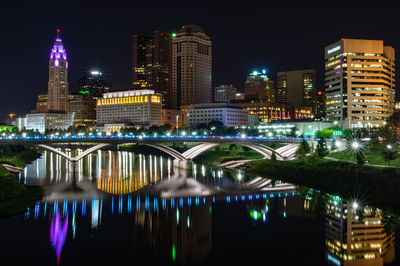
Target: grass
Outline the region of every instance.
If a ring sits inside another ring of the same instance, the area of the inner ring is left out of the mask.
[[[0,166],[0,177],[6,177],[10,175],[10,172],[1,165]]]
[[[31,206],[43,197],[43,192],[42,188],[35,186],[27,186],[10,177],[11,173],[1,165],[0,166],[0,217],[9,217],[25,211],[27,207]],[[23,167],[27,164],[35,160],[41,156],[41,154],[34,150],[26,150],[23,148],[8,148],[8,156],[4,156],[0,157],[0,164],[4,163],[19,167]]]
[[[400,210],[400,173],[400,169],[392,168],[384,168],[368,166],[359,166],[352,163],[330,161],[319,157],[309,156],[290,161],[282,161],[260,160],[251,162],[246,165],[247,171],[251,176],[260,176],[321,190],[331,194],[337,194],[346,199],[353,199],[379,207],[382,206],[388,206]]]
[[[380,149],[376,150],[364,149],[363,153],[364,155],[364,160],[369,162],[369,164],[382,165],[389,165],[389,164],[384,158]],[[331,152],[327,155],[330,157],[338,159],[345,161],[356,162],[356,156],[350,151],[347,150],[343,151],[335,152]],[[396,156],[398,157],[390,162],[390,166],[396,166],[400,167],[400,156]]]
[[[3,163],[9,164],[14,166],[23,167],[27,164],[39,158],[40,158],[41,154],[34,150],[25,150],[10,156],[4,156],[0,157],[0,164]]]
[[[229,149],[230,145],[222,145],[215,148],[209,150],[201,154],[193,160],[196,162],[201,163],[220,163],[229,161],[234,160],[257,159],[261,159],[263,156],[257,152],[239,145],[235,145],[235,149],[231,150]]]

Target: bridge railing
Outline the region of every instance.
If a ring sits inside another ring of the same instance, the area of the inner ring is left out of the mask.
[[[185,141],[216,140],[221,140],[228,141],[230,140],[237,141],[294,141],[298,142],[303,140],[310,141],[320,141],[320,138],[311,138],[289,137],[283,137],[251,136],[247,136],[239,135],[235,136],[225,135],[221,136],[211,135],[103,135],[56,135],[49,136],[45,135],[40,136],[12,136],[0,137],[0,142],[4,144],[8,142],[17,141],[15,140],[24,141],[41,141],[45,140],[50,141],[68,141],[81,142],[95,140],[103,140],[107,139],[112,140],[136,140],[140,141],[147,140],[180,140]],[[333,138],[327,139],[332,142]]]

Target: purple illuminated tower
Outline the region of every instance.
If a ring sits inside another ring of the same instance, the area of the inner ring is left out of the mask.
[[[59,37],[60,29],[57,29],[57,36],[50,54],[49,67],[48,95],[48,110],[55,110],[60,111],[69,112],[68,97],[68,67],[67,54],[62,42],[61,38]]]

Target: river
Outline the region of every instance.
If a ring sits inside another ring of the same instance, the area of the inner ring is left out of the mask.
[[[238,171],[227,171],[208,165],[195,164],[192,171],[173,168],[173,159],[161,156],[135,154],[131,152],[113,151],[99,151],[81,160],[75,177],[68,170],[68,163],[58,155],[45,151],[41,158],[28,165],[16,178],[25,184],[43,186],[46,197],[20,215],[0,220],[0,256],[7,265],[121,265],[142,263],[146,265],[245,265],[258,263],[273,265],[385,265],[399,265],[399,260],[395,257],[399,247],[394,233],[385,233],[383,215],[376,209],[365,206],[354,206],[353,203],[334,195],[326,195],[321,192],[292,185],[260,179],[249,181],[245,173]],[[76,180],[77,188],[71,188],[72,179]]]

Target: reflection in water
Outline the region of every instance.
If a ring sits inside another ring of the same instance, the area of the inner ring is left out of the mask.
[[[363,207],[355,203],[351,203],[337,196],[329,196],[326,212],[326,258],[328,262],[337,265],[383,265],[383,263],[389,263],[393,261],[395,256],[394,241],[394,233],[386,233],[384,229],[384,224],[381,211],[377,208]]]
[[[302,197],[292,191],[279,191],[279,182],[273,184],[278,190],[267,193],[263,192],[235,193],[229,195],[204,197],[200,196],[163,198],[140,190],[160,180],[167,181],[186,174],[173,169],[171,160],[158,156],[150,156],[136,155],[130,152],[98,151],[79,162],[79,181],[93,181],[97,189],[106,192],[97,197],[86,196],[78,200],[70,198],[37,203],[32,209],[28,209],[23,218],[35,221],[51,216],[50,239],[59,261],[63,244],[69,241],[84,241],[82,236],[95,232],[106,231],[112,235],[115,230],[112,223],[121,220],[128,221],[131,234],[123,236],[133,241],[134,253],[143,258],[156,258],[162,265],[164,261],[180,264],[189,264],[218,251],[214,251],[212,232],[219,229],[213,228],[215,220],[214,204],[222,202],[226,206],[235,206],[234,212],[241,212],[239,206],[244,207],[246,218],[250,218],[253,223],[275,227],[277,223],[269,222],[278,217],[282,221],[288,221],[294,217],[314,219],[320,210],[325,216],[325,246],[320,245],[325,251],[325,260],[330,265],[381,265],[394,260],[394,233],[387,234],[384,229],[385,223],[380,210],[368,207],[355,206],[336,196],[332,196],[307,189]],[[42,185],[46,188],[69,180],[68,166],[63,158],[45,151],[42,158],[27,166],[18,178],[25,183]],[[244,184],[245,180],[243,171],[233,174],[201,165],[194,165],[193,179],[209,186],[228,187],[234,183]],[[70,237],[67,237],[67,228],[70,221]],[[66,248],[62,256],[74,256],[68,253]],[[161,181],[154,186],[161,187]],[[109,243],[99,242],[99,246]],[[281,226],[291,226],[287,223]],[[73,219],[68,220],[69,214]]]
[[[57,208],[56,212],[51,221],[50,234],[50,241],[56,253],[57,257],[57,264],[59,264],[60,257],[63,246],[65,242],[67,233],[68,225],[68,211],[66,214],[65,218],[61,219],[59,209]]]
[[[252,213],[259,209],[266,214],[270,208],[274,214],[286,213],[287,207],[292,205],[301,206],[297,193],[282,193],[278,191],[274,193],[231,195],[227,196],[162,198],[145,194],[129,195],[116,195],[107,200],[97,198],[77,200],[47,201],[39,203],[34,210],[28,209],[25,217],[32,217],[34,221],[41,217],[46,220],[46,208],[53,211],[48,215],[52,215],[50,227],[50,239],[57,256],[57,260],[59,263],[62,248],[66,242],[68,225],[70,221],[72,240],[84,239],[84,237],[76,238],[77,232],[87,234],[85,223],[80,223],[81,229],[77,228],[77,220],[85,221],[90,224],[91,230],[98,229],[103,223],[103,219],[113,220],[115,216],[126,218],[133,217],[133,247],[136,253],[144,257],[156,258],[160,261],[171,261],[180,264],[190,264],[203,258],[209,253],[212,247],[212,235],[213,203],[218,202],[223,202],[227,204],[245,204]],[[101,229],[112,231],[112,225],[109,221],[105,223],[109,227]],[[293,213],[289,211],[288,215],[297,215],[298,211],[292,208]],[[67,220],[70,214],[72,217],[71,221]],[[29,214],[35,212],[35,217]],[[103,213],[108,210],[106,217]]]

